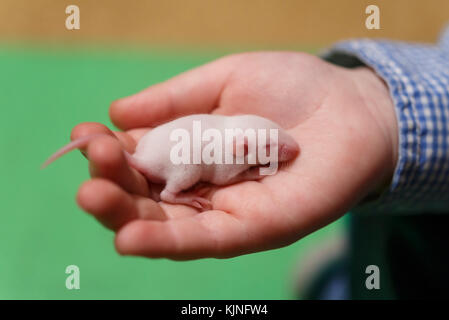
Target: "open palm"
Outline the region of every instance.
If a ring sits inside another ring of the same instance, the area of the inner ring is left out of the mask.
[[[190,71],[129,97],[113,102],[110,111],[111,120],[125,132],[113,132],[100,124],[85,123],[73,128],[72,138],[98,132],[108,133],[111,137],[102,137],[91,142],[84,152],[89,159],[92,178],[81,186],[77,198],[81,207],[116,232],[116,247],[119,253],[152,257],[166,257],[174,259],[189,259],[205,257],[227,257],[284,246],[293,242],[338,218],[370,192],[391,178],[397,158],[397,131],[393,105],[385,85],[373,72],[366,68],[350,70],[334,66],[315,57],[301,53],[275,53],[268,52],[232,55]],[[283,168],[275,175],[266,177],[259,181],[250,181],[214,189],[206,195],[212,201],[213,210],[202,212],[188,206],[168,204],[154,201],[158,186],[149,184],[143,176],[127,165],[122,152],[123,147],[132,153],[137,141],[148,128],[178,117],[193,113],[240,114],[257,114],[273,120],[285,128],[297,141],[301,150],[299,157],[289,166]]]

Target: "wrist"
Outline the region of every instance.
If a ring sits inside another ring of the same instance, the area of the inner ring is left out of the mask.
[[[395,107],[387,85],[373,70],[367,67],[361,67],[351,70],[356,76],[355,82],[370,114],[377,125],[379,135],[381,135],[383,142],[383,147],[380,151],[383,155],[379,164],[382,168],[381,172],[383,173],[373,185],[370,195],[380,195],[390,184],[394,174],[398,158],[398,138],[399,134],[398,129],[398,122],[396,116]]]

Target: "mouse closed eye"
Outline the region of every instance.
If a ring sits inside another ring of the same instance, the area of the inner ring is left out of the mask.
[[[203,210],[212,208],[211,202],[203,197],[204,193],[199,193],[197,188],[191,188],[199,183],[208,183],[221,186],[244,181],[260,179],[264,176],[276,173],[278,165],[295,158],[299,153],[299,147],[294,139],[275,123],[267,119],[253,115],[229,116],[199,114],[179,118],[161,125],[146,133],[139,141],[134,154],[124,153],[129,165],[144,175],[152,183],[166,183],[160,195],[161,200],[172,204],[184,204]],[[86,146],[88,143],[102,134],[94,134],[77,139],[60,149],[45,162],[44,167],[69,151]]]

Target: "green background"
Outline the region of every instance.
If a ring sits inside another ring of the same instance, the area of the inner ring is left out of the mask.
[[[66,48],[62,49],[5,45],[0,47],[0,143],[1,148],[0,169],[1,220],[0,245],[0,299],[264,299],[278,299],[295,298],[294,279],[307,252],[312,251],[318,242],[342,230],[341,220],[286,248],[224,260],[207,259],[185,262],[119,256],[113,248],[113,233],[105,229],[77,207],[74,199],[78,186],[88,178],[85,159],[77,152],[71,153],[44,170],[39,169],[42,162],[52,153],[67,142],[72,127],[83,121],[97,121],[111,126],[107,111],[111,100],[132,94],[150,85],[164,80],[176,74],[221,56],[219,52],[200,54],[175,50],[157,50],[146,48]],[[67,290],[65,268],[72,264],[80,267],[81,290]]]

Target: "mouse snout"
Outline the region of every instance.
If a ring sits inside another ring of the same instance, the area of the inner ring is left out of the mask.
[[[279,162],[283,162],[291,160],[298,156],[300,149],[299,150],[299,146],[291,137],[286,143],[282,143],[279,145],[278,156],[278,160]]]

